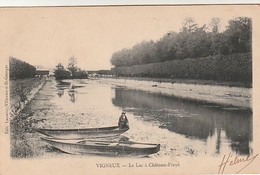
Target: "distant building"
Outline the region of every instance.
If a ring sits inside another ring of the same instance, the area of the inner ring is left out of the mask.
[[[37,70],[43,70],[44,68],[44,66],[40,65],[34,65],[34,68],[35,66]]]
[[[44,77],[49,76],[50,72],[49,70],[39,69],[37,70],[36,71],[36,76],[39,77]]]
[[[111,71],[109,70],[97,70],[95,71],[88,71],[89,76],[92,77],[105,77],[112,76],[111,73]]]

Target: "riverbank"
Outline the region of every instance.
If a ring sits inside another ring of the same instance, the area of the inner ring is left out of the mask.
[[[46,78],[27,78],[25,79],[10,80],[10,121],[11,143],[11,156],[16,158],[28,156],[33,154],[33,150],[29,148],[32,143],[30,139],[31,138],[32,126],[34,123],[40,122],[31,117],[34,111],[28,110],[28,106],[30,106],[32,102],[46,82]]]
[[[222,86],[235,87],[252,88],[252,84],[251,83],[247,83],[247,84],[242,82],[228,81],[223,81],[207,80],[203,80],[185,79],[167,78],[160,78],[142,77],[113,77],[113,79],[133,80],[144,81],[149,81],[161,83],[162,82],[175,84],[174,83],[194,84],[203,85],[211,85]]]
[[[169,95],[176,97],[198,102],[209,103],[225,106],[229,108],[237,107],[252,110],[252,88],[241,87],[232,85],[227,83],[224,85],[218,82],[210,83],[210,81],[206,81],[200,80],[201,81],[191,80],[177,80],[167,79],[131,78],[122,78],[117,77],[115,78],[105,78],[99,79],[104,82],[104,83],[127,87],[128,88],[136,89],[153,92]]]
[[[53,84],[54,79],[47,80],[43,79],[26,79],[22,80],[16,81],[13,84],[13,88],[22,85],[25,89],[30,90],[31,98],[28,102],[20,112],[12,117],[10,122],[11,142],[11,158],[18,158],[33,157],[37,155],[41,155],[45,153],[45,148],[43,142],[40,138],[39,134],[35,132],[33,128],[38,125],[42,125],[46,119],[46,115],[48,110],[56,109],[56,106],[50,102],[51,98],[55,97],[56,93],[53,88],[49,89],[49,84]],[[10,100],[13,101],[17,101],[17,95],[13,94]]]
[[[27,79],[10,80],[10,106],[11,120],[14,116],[18,115],[32,99],[35,95],[42,87],[44,84],[46,80],[45,78],[25,78]]]

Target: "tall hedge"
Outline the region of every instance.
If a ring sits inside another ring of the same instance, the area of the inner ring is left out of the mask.
[[[215,80],[224,81],[233,81],[244,82],[248,83],[252,82],[252,53],[247,53],[245,54],[221,55],[212,56],[201,58],[192,58],[183,60],[179,60],[167,61],[159,63],[154,63],[139,65],[128,66],[118,67],[112,68],[113,74],[120,76],[132,76],[155,77],[165,77],[191,79]]]
[[[13,57],[10,57],[9,60],[9,72],[10,70],[9,76],[11,80],[27,78],[32,77],[34,77],[36,73],[36,68],[28,63],[25,62],[20,60]]]

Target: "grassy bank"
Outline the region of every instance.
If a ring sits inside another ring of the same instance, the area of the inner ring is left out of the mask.
[[[20,102],[24,102],[27,101],[32,92],[32,90],[38,87],[38,86],[46,80],[43,78],[28,78],[24,79],[10,80],[10,100],[11,108],[12,108]]]
[[[32,148],[32,144],[28,138],[32,137],[33,131],[32,126],[37,123],[42,121],[41,120],[37,120],[33,118],[33,111],[27,108],[26,108],[39,90],[45,82],[45,78],[28,78],[24,79],[10,80],[10,89],[11,119],[10,123],[11,139],[11,157],[16,158],[29,157],[35,154]]]
[[[185,79],[167,78],[160,78],[142,77],[124,77],[120,76],[122,77],[112,77],[115,79],[130,80],[147,81],[155,82],[159,83],[163,82],[175,84],[174,83],[194,84],[203,85],[215,85],[220,86],[237,87],[242,87],[251,88],[252,86],[252,84],[251,83],[247,83],[232,81],[225,81],[207,80],[203,80]]]

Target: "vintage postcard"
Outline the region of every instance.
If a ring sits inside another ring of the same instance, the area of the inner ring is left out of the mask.
[[[45,175],[52,174],[62,175],[109,174],[123,175],[130,174],[213,174],[260,173],[259,110],[259,82],[260,10],[259,5],[152,5],[148,6],[91,6],[69,7],[20,7],[0,8],[1,102],[0,175],[31,174]]]

